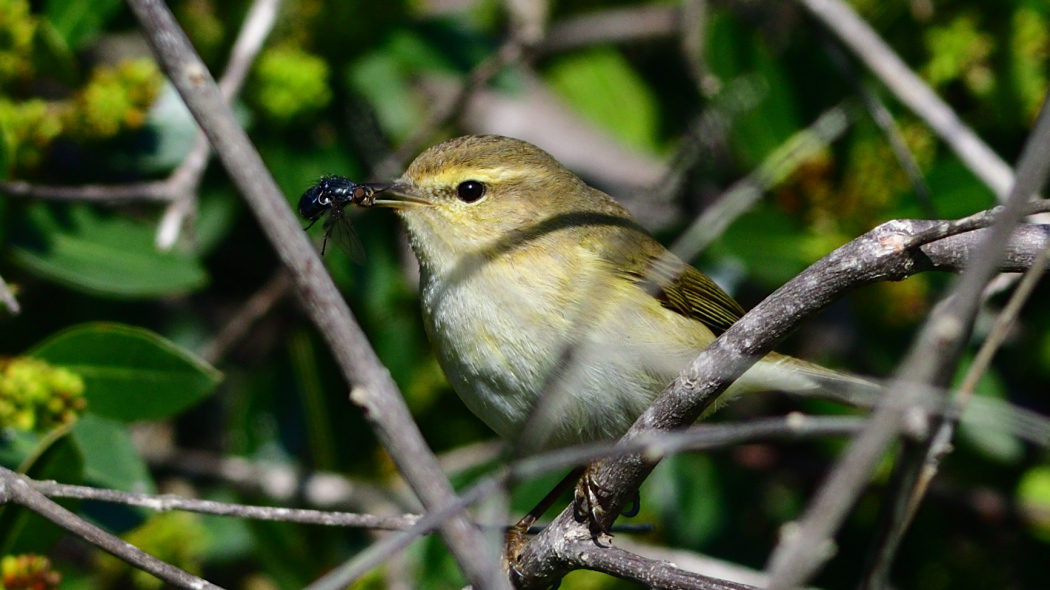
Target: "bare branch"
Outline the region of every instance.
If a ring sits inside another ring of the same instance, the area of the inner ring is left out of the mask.
[[[827,547],[888,446],[906,427],[907,421],[916,417],[907,407],[923,388],[944,386],[948,381],[970,331],[985,287],[997,270],[1015,225],[1025,216],[1029,198],[1043,188],[1050,170],[1050,99],[1044,106],[1021,156],[1017,176],[1006,204],[991,227],[960,280],[928,320],[896,374],[898,386],[890,387],[891,402],[877,409],[871,421],[843,455],[811,502],[800,522],[791,534],[785,535],[770,559],[768,569],[773,581],[770,589],[790,589],[805,583],[831,555],[821,549]],[[922,461],[909,460],[899,479],[902,490],[912,490]]]
[[[25,477],[0,466],[0,483],[6,500],[29,509],[57,525],[126,562],[174,586],[191,590],[204,590],[219,589],[219,587],[156,558],[92,524],[55,503],[33,488]]]
[[[684,260],[692,260],[723,233],[732,222],[752,207],[768,189],[780,182],[798,167],[845,132],[850,123],[850,116],[846,107],[840,105],[827,110],[809,126],[793,135],[770,154],[751,174],[736,182],[718,197],[679,237],[669,250]]]
[[[415,515],[386,516],[277,507],[255,506],[186,498],[170,494],[161,495],[125,492],[114,490],[62,484],[50,481],[34,481],[31,485],[46,497],[91,500],[141,507],[160,512],[176,510],[205,514],[260,520],[290,522],[328,526],[352,527],[385,530],[403,530],[414,524],[419,518]]]
[[[551,26],[546,38],[537,48],[542,54],[559,53],[599,43],[616,43],[638,41],[671,36],[679,30],[681,14],[681,9],[675,5],[667,4],[622,8],[606,9],[562,20]]]
[[[943,222],[915,220],[897,220],[881,225],[833,252],[790,281],[753,309],[701,353],[635,423],[620,444],[625,444],[649,430],[669,430],[690,424],[740,375],[801,322],[857,286],[881,280],[899,280],[914,273],[957,263],[961,254],[971,248],[975,240],[986,241],[992,230],[981,230],[953,236],[942,241],[954,243],[946,257],[941,258],[931,245],[919,246],[914,236],[925,235]],[[553,548],[562,539],[589,535],[585,525],[577,524],[570,508],[561,513],[551,525],[526,546],[521,555],[522,587],[542,587],[560,578],[568,569],[563,562],[560,567]],[[620,511],[657,462],[645,454],[629,454],[604,461],[593,472],[595,485],[611,492],[604,505],[609,522]],[[1043,236],[1034,239],[1024,258],[1030,261],[1046,246],[1047,228],[1039,227],[1036,232]],[[926,250],[939,257],[932,260]],[[1012,240],[1000,240],[1005,247]]]
[[[14,197],[56,201],[92,201],[101,203],[116,204],[133,201],[169,202],[175,198],[172,188],[165,182],[151,182],[120,185],[81,185],[75,186],[37,185],[22,181],[0,181],[0,191]]]
[[[200,356],[208,362],[214,364],[224,357],[230,348],[244,337],[255,323],[264,316],[282,299],[291,292],[292,284],[291,279],[285,271],[279,270],[256,292],[243,304],[233,316],[226,320],[220,332],[209,342],[202,347],[199,352]]]
[[[643,584],[648,588],[694,590],[754,590],[753,586],[713,578],[685,570],[670,562],[654,560],[611,546],[601,546],[588,539],[581,541],[569,542],[559,549],[567,562],[579,569],[587,569],[604,573]]]
[[[18,315],[21,311],[20,306],[12,291],[2,277],[0,277],[0,300],[8,309],[12,315]]]
[[[388,370],[383,367],[306,237],[258,154],[237,122],[204,65],[166,7],[157,0],[129,0],[129,5],[139,21],[160,63],[213,145],[227,172],[244,197],[282,262],[292,275],[299,295],[311,319],[325,338],[347,382],[355,385],[351,400],[361,406],[380,439],[415,492],[429,511],[457,502],[455,494],[413,421]],[[479,587],[494,588],[507,586],[493,555],[486,555],[488,546],[466,518],[459,517],[445,524],[441,530],[454,556],[469,580]]]
[[[848,5],[840,0],[798,0],[801,4],[838,36],[899,99],[937,133],[959,157],[1001,200],[1005,199],[1015,181],[1009,165],[978,137],[934,91],[906,65],[869,25]]]

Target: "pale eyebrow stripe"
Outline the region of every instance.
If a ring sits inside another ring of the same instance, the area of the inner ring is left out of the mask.
[[[519,167],[495,167],[475,170],[471,172],[469,176],[465,175],[462,170],[452,169],[431,177],[423,184],[430,186],[446,186],[456,181],[469,180],[476,180],[482,182],[490,182],[506,181],[524,177],[528,175],[527,170]]]

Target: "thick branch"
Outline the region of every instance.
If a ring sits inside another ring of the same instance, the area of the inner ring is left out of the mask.
[[[932,228],[948,222],[909,220],[898,220],[885,223],[836,250],[790,281],[753,309],[702,352],[635,423],[621,442],[625,443],[650,430],[670,430],[690,424],[737,378],[803,321],[856,287],[881,280],[898,280],[930,268],[958,268],[957,263],[981,236],[979,232],[970,232],[944,239],[937,247],[922,244],[915,236],[928,235]],[[554,582],[572,568],[553,549],[564,538],[586,538],[591,535],[586,526],[576,522],[571,507],[564,511],[521,552],[522,587],[539,588]],[[641,453],[605,460],[594,473],[596,485],[612,492],[605,507],[610,521],[616,516],[657,462]],[[1021,232],[1025,237],[1005,241],[1013,245],[1026,240],[1037,246],[1013,257],[1010,265],[1032,260],[1047,243],[1048,230],[1040,225],[1031,236],[1028,226]]]
[[[996,272],[1015,227],[1030,209],[1029,199],[1045,185],[1050,168],[1050,101],[1049,96],[1022,153],[1015,183],[1003,208],[975,252],[964,274],[931,316],[915,340],[908,355],[896,373],[896,385],[890,388],[887,402],[878,408],[863,432],[857,436],[812,500],[794,534],[785,535],[770,559],[771,588],[789,589],[805,583],[831,555],[819,549],[828,545],[888,446],[917,417],[910,408],[923,392],[947,385],[968,338],[986,286]],[[909,463],[898,469],[896,481],[901,489],[911,489],[925,455],[924,451],[907,453]],[[927,420],[925,412],[917,416],[923,422]],[[918,445],[925,449],[929,443]]]
[[[581,542],[567,543],[562,549],[565,559],[579,569],[587,569],[604,573],[643,584],[648,588],[661,589],[694,590],[754,590],[754,587],[739,583],[712,578],[684,570],[670,562],[654,560],[610,546],[606,547],[596,545],[589,540]]]
[[[311,319],[325,338],[347,382],[355,385],[352,400],[362,407],[380,439],[423,504],[430,510],[454,503],[457,498],[413,421],[387,369],[383,367],[306,237],[277,186],[243,130],[238,124],[207,70],[168,10],[159,0],[129,0],[129,5],[141,24],[157,58],[211,142],[229,175],[248,203],[282,262],[292,275],[299,296]],[[486,555],[484,539],[465,518],[459,517],[445,524],[442,530],[452,552],[469,580],[479,587],[492,588],[504,585],[494,557]]]

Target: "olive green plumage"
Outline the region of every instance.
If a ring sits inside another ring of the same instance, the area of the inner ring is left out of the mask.
[[[390,187],[376,194],[375,206],[393,207],[404,221],[421,269],[421,295],[425,327],[448,379],[467,406],[503,437],[539,448],[619,436],[697,353],[742,316],[745,311],[708,277],[673,256],[608,195],[589,186],[545,152],[525,142],[499,136],[467,136],[445,142],[422,153]],[[731,388],[731,392],[775,388],[799,391],[813,390],[829,372],[786,356],[773,354],[761,360]]]

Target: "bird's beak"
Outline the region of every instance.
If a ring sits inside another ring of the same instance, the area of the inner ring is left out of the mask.
[[[396,181],[392,183],[366,183],[362,185],[372,192],[360,205],[368,207],[374,206],[398,209],[431,203],[425,196],[421,195],[417,188],[407,183]]]

